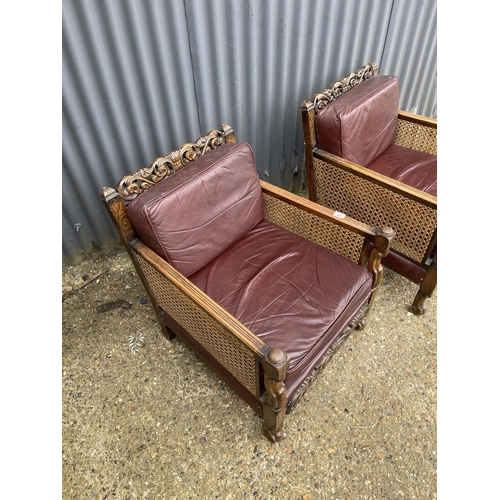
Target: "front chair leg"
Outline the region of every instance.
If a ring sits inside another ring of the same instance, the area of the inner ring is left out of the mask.
[[[266,391],[263,396],[262,400],[263,404],[263,416],[266,436],[273,442],[280,441],[283,436],[283,423],[285,416],[287,399],[286,392],[286,387],[284,383],[286,372],[290,362],[289,356],[282,350],[278,348],[271,348],[266,354],[263,361],[264,375],[264,383]]]
[[[381,261],[388,253],[393,239],[395,235],[395,231],[391,227],[383,226],[384,227],[377,228],[374,240],[373,247],[370,252],[367,264],[367,269],[373,276],[373,280],[371,290],[371,295],[369,305],[369,310],[371,309],[378,287],[382,281],[383,277],[384,268]],[[363,329],[364,325],[361,325],[359,329]]]
[[[410,308],[410,312],[416,315],[422,315],[425,313],[427,306],[426,301],[431,296],[435,289],[437,284],[437,257],[435,257],[428,269],[420,285],[420,288],[415,297],[412,305]]]

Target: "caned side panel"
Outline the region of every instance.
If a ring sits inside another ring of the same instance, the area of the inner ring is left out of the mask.
[[[433,128],[406,120],[400,119],[398,118],[396,136],[393,144],[400,146],[424,152],[435,155],[437,155],[437,130]]]
[[[359,263],[364,241],[363,237],[340,226],[333,224],[322,218],[289,204],[270,195],[264,194],[266,205],[266,219],[294,233],[318,244],[322,246],[330,249],[356,263]]]
[[[257,370],[257,364],[252,353],[233,337],[224,326],[219,323],[194,301],[142,257],[136,253],[138,261],[159,306],[200,344],[244,386],[255,396],[259,398]]]
[[[433,209],[367,180],[321,160],[314,158],[314,170],[316,186],[317,202],[322,205],[344,213],[351,217],[374,227],[378,227],[386,225],[392,227],[396,232],[391,248],[417,262],[423,261],[437,225],[437,211]]]

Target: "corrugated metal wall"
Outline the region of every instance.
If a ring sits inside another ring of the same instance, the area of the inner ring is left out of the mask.
[[[120,177],[146,166],[154,159],[224,123],[233,126],[239,141],[249,141],[253,148],[260,177],[287,189],[296,191],[303,188],[305,181],[300,104],[334,80],[370,61],[378,62],[381,74],[398,74],[401,87],[401,109],[436,117],[436,0],[169,0],[62,0],[63,43],[62,80],[63,124],[62,151],[63,173],[63,257],[73,257],[77,250],[87,251],[94,241],[99,244],[118,237],[99,200],[102,186],[115,186]]]

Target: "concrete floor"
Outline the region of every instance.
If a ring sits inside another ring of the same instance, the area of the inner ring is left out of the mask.
[[[417,317],[407,312],[418,287],[388,270],[365,329],[350,337],[285,422],[286,437],[274,445],[264,437],[262,421],[178,339],[171,342],[163,337],[149,303],[143,303],[146,294],[127,256],[123,252],[88,260],[63,269],[63,290],[67,298],[63,303],[62,390],[63,422],[62,499],[308,499],[437,499],[436,450],[437,293],[429,300],[426,315]],[[80,287],[105,269],[99,277]],[[134,355],[130,337],[138,350]]]

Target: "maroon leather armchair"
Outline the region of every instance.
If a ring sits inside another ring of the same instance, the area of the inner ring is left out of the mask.
[[[415,314],[423,314],[426,309],[426,300],[432,296],[437,284],[437,120],[399,110],[399,81],[395,75],[379,75],[377,64],[369,63],[315,95],[302,105],[302,115],[309,197],[313,201],[371,225],[389,225],[397,232],[390,251],[382,263],[419,286],[409,310]]]
[[[266,434],[273,442],[283,437],[283,420],[353,329],[362,329],[382,278],[381,259],[387,255],[394,232],[389,227],[375,228],[346,217],[338,217],[315,203],[259,180],[251,147],[246,143],[237,143],[233,130],[227,125],[157,160],[149,166],[123,178],[116,188],[102,188],[102,199],[148,293],[164,333],[169,339],[180,338],[246,401],[255,412],[263,417]]]

